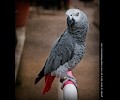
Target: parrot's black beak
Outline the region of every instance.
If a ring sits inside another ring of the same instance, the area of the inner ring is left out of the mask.
[[[75,20],[73,19],[74,18],[70,19],[69,15],[67,18],[67,23],[68,27],[73,28],[75,24]]]

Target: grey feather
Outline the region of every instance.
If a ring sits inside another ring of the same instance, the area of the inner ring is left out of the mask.
[[[71,35],[69,34],[67,30],[64,32],[64,33],[53,48],[52,47],[51,53],[46,62],[45,67],[44,73],[46,74],[52,72],[52,71],[57,69],[59,66],[64,64],[64,63],[69,61],[72,57],[74,53],[75,44],[74,46],[75,41]]]
[[[64,33],[63,33],[59,39],[52,48],[50,54],[50,55],[46,61],[44,68],[44,75],[51,73],[51,75],[54,75],[60,78],[64,77],[66,76],[68,71],[71,70],[76,67],[76,66],[80,61],[84,55],[86,46],[85,41],[87,32],[88,32],[89,27],[88,18],[87,20],[87,15],[85,13],[78,9],[69,9],[66,13],[67,17],[68,15],[67,22],[67,28]]]

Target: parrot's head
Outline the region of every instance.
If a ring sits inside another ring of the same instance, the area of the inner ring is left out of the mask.
[[[88,23],[87,17],[85,13],[79,9],[70,9],[66,11],[67,19],[67,24],[68,28],[72,29],[70,30],[74,29],[73,30],[77,27],[78,28],[82,28],[86,27],[86,26]]]

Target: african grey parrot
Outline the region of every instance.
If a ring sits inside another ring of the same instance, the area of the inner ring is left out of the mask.
[[[43,68],[40,72],[35,80],[35,84],[37,84],[45,75],[45,81],[46,85],[44,89],[43,94],[44,94],[50,90],[51,86],[52,83],[55,77],[57,77],[61,79],[64,79],[66,77],[70,80],[72,80],[76,85],[75,81],[76,82],[74,77],[71,77],[66,73],[76,67],[77,64],[79,63],[83,56],[85,52],[86,45],[85,43],[86,35],[88,31],[89,25],[87,15],[82,11],[78,9],[70,9],[66,11],[67,19],[67,28],[55,44],[51,51],[49,56]]]

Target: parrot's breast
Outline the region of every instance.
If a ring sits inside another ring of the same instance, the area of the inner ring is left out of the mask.
[[[67,34],[63,36],[58,43],[55,48],[55,51],[57,55],[61,58],[61,65],[68,61],[72,58],[74,51],[75,45],[75,41],[72,36],[71,36]]]
[[[73,39],[73,37],[69,34],[63,34],[60,39],[59,39],[57,43],[52,49],[50,55],[47,60],[45,66],[44,74],[45,73],[46,74],[52,72],[52,71],[57,69],[60,65],[62,65],[66,62],[68,62],[72,58],[74,54],[75,44],[75,39]]]

